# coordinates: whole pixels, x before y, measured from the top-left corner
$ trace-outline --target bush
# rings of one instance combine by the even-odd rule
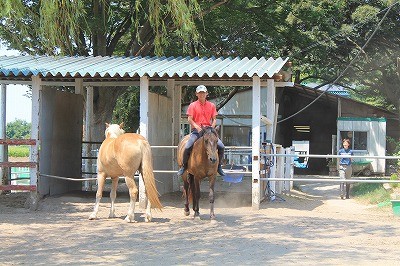
[[[393,174],[390,176],[390,180],[399,180],[399,178],[398,174]],[[399,183],[390,183],[390,185],[392,188],[396,188],[399,187]]]
[[[30,137],[31,123],[29,123],[23,120],[17,119],[15,121],[8,123],[7,122],[6,131],[6,137],[9,139],[29,139]]]
[[[9,146],[8,149],[8,153],[9,157],[29,157],[30,147],[26,145],[22,145],[20,146]]]
[[[369,203],[370,204],[377,204],[386,201],[391,198],[390,197],[390,191],[387,191],[383,186],[383,184],[377,183],[358,183],[353,186],[352,191],[353,195],[363,201],[365,201]]]

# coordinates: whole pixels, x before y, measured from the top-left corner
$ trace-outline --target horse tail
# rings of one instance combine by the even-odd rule
[[[160,201],[158,196],[158,192],[155,183],[155,179],[153,169],[152,156],[151,152],[151,148],[148,142],[147,141],[142,144],[142,175],[145,186],[147,196],[151,204],[152,209],[153,208],[162,209],[162,205]]]
[[[187,198],[189,203],[192,203],[193,197],[193,195],[191,189],[188,190],[188,194],[186,194],[186,192],[183,188],[183,192],[182,197],[183,199]]]

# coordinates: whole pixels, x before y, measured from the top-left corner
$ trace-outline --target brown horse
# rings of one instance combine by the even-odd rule
[[[138,192],[136,184],[133,177],[138,169],[141,174],[143,179],[148,200],[146,211],[145,220],[147,222],[152,221],[151,208],[156,208],[161,209],[162,207],[158,197],[158,193],[155,184],[155,180],[153,172],[151,148],[147,140],[141,135],[133,133],[125,133],[121,125],[106,123],[105,138],[100,148],[97,161],[97,165],[98,175],[97,174],[98,187],[96,195],[96,201],[93,213],[89,217],[90,220],[95,219],[97,215],[106,177],[111,177],[112,181],[111,194],[110,192],[111,204],[109,218],[114,218],[116,191],[119,177],[124,176],[127,185],[129,189],[130,201],[130,205],[125,220],[129,222],[134,222],[134,216],[135,204]]]
[[[210,219],[215,219],[214,208],[214,186],[217,173],[218,163],[218,154],[217,147],[218,135],[215,129],[211,127],[204,127],[200,133],[201,137],[194,143],[188,163],[187,169],[182,176],[184,187],[185,204],[184,211],[186,216],[190,215],[189,206],[189,201],[192,200],[194,214],[194,218],[200,217],[199,209],[200,189],[200,181],[208,176],[209,182]],[[181,141],[178,147],[178,163],[181,167],[183,163],[183,153],[187,142],[190,136],[186,135]]]

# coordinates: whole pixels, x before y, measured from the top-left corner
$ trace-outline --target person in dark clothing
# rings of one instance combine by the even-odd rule
[[[339,175],[340,179],[350,179],[352,174],[352,170],[351,159],[350,157],[346,157],[344,158],[340,158],[339,165]],[[338,151],[338,155],[346,155],[350,156],[353,155],[353,151],[350,148],[350,140],[348,139],[343,139],[343,144],[342,142],[343,147]],[[341,199],[345,199],[343,198],[349,199],[349,195],[350,185],[349,183],[346,183],[346,196],[345,195],[345,190],[344,192],[345,184],[345,183],[340,183],[340,195]]]

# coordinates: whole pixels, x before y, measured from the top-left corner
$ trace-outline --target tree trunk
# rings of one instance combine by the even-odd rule
[[[123,121],[112,121],[112,117],[114,108],[117,100],[119,96],[124,91],[122,88],[112,87],[94,87],[93,108],[93,116],[91,132],[91,137],[92,141],[103,141],[105,137],[104,135],[105,127],[105,123],[119,123]]]

